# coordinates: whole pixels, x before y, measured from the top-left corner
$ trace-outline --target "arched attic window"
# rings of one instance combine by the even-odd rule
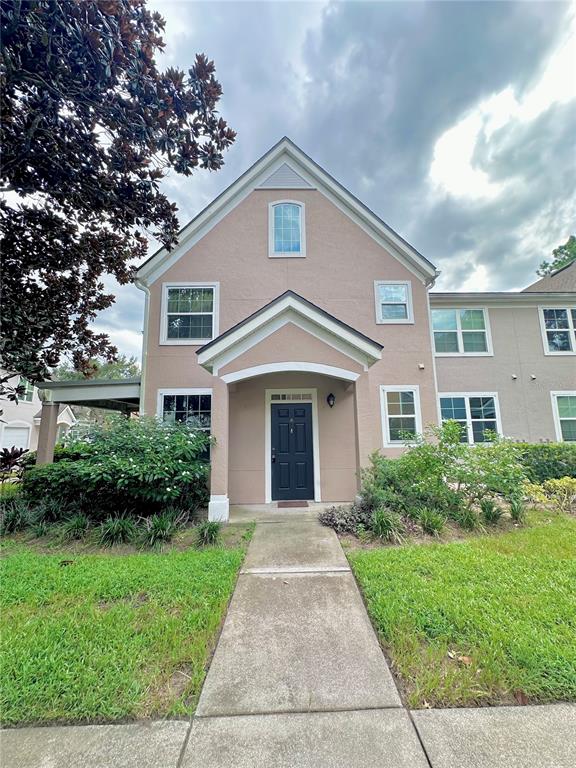
[[[284,200],[271,203],[269,207],[269,257],[305,257],[305,229],[304,204],[297,201]]]

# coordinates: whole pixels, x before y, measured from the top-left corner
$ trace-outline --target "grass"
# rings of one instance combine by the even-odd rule
[[[364,594],[370,614],[410,706],[460,706],[576,700],[576,519],[561,515],[532,514],[530,527],[504,534],[478,537],[462,542],[348,551],[348,556]]]
[[[70,550],[48,555],[31,550],[20,541],[6,540],[3,545],[4,557],[0,562],[2,629],[1,638],[0,707],[3,724],[62,722],[111,721],[127,718],[188,714],[194,711],[212,649],[243,558],[243,547],[179,551],[173,550],[165,554],[77,554]]]

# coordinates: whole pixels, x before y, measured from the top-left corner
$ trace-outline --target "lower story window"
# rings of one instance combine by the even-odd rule
[[[159,400],[159,415],[165,423],[181,423],[205,432],[209,435],[211,431],[211,393],[195,393],[161,392]],[[205,458],[209,458],[209,451],[206,451]]]
[[[490,433],[501,433],[498,416],[496,396],[491,394],[452,394],[440,396],[440,406],[442,421],[451,420],[457,421],[462,428],[461,437],[461,442],[476,443],[487,442],[490,438]]]
[[[555,413],[557,437],[560,441],[576,442],[576,392],[567,392],[565,393],[553,393],[553,402],[555,406]]]
[[[422,431],[419,398],[419,391],[417,386],[395,387],[381,386],[381,399],[384,445],[404,445],[411,438]]]

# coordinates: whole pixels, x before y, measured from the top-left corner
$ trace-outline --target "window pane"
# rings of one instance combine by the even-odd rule
[[[568,313],[566,309],[544,309],[543,312],[544,316],[545,326],[548,329],[566,329],[569,327],[568,320]]]
[[[412,436],[416,435],[416,422],[414,417],[391,417],[389,420],[390,441],[403,441],[405,432]]]
[[[298,253],[301,249],[301,210],[300,206],[293,204],[279,204],[274,207],[274,251],[277,253]]]
[[[484,433],[487,431],[496,432],[496,421],[474,421],[472,423],[473,443],[480,443],[490,441],[491,436]]]
[[[576,442],[576,420],[565,420],[561,422],[561,431],[562,437],[564,441]]]
[[[455,353],[459,352],[458,341],[458,337],[456,332],[451,332],[435,331],[434,334],[436,352],[441,353]]]
[[[573,325],[575,328],[576,330],[576,309],[571,309],[572,321]]]
[[[432,321],[434,330],[456,330],[457,328],[456,310],[448,309],[434,309],[432,312]]]
[[[381,315],[383,320],[390,319],[407,319],[408,316],[407,311],[407,306],[404,304],[381,304]]]
[[[485,328],[484,313],[482,309],[476,309],[472,310],[461,310],[460,314],[462,330],[482,330]]]
[[[400,303],[407,303],[407,286],[400,284],[396,285],[388,284],[386,285],[379,285],[379,293],[381,301],[387,303],[393,302]]]
[[[409,391],[405,391],[403,392],[386,392],[387,402],[387,408],[388,414],[392,416],[401,415],[415,415],[415,404],[414,393]]]
[[[548,344],[550,352],[571,351],[572,347],[569,331],[547,331]]]
[[[470,413],[472,419],[495,419],[496,417],[495,402],[493,397],[472,397],[469,399],[470,405]]]
[[[466,420],[466,414],[465,399],[458,397],[456,398],[440,398],[441,414],[442,418],[445,419]]]
[[[197,339],[202,340],[212,338],[212,315],[168,315],[167,337],[170,339]]]
[[[462,336],[463,340],[463,346],[464,352],[487,352],[487,344],[486,333],[483,331],[469,331],[467,332],[463,332]]]
[[[576,418],[576,396],[557,396],[558,413],[560,418]]]

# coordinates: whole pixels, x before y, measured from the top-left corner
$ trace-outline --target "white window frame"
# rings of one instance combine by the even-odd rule
[[[571,444],[574,441],[565,441],[562,435],[561,426],[561,421],[558,408],[558,397],[567,396],[576,396],[576,390],[571,391],[552,391],[550,392],[552,404],[552,408],[557,442],[567,442]]]
[[[499,436],[503,436],[499,397],[497,392],[442,392],[438,394],[438,409],[440,425],[443,423],[441,412],[441,398],[454,398],[459,397],[465,399],[467,436],[467,441],[469,445],[483,445],[483,443],[475,443],[473,439],[472,421],[469,399],[473,397],[489,397],[494,398],[496,427],[496,431]]]
[[[0,445],[4,445],[4,435],[6,428],[26,429],[28,434],[27,445],[26,443],[25,449],[28,450],[30,449],[32,429],[29,423],[22,420],[14,420],[0,425],[1,430],[0,433]],[[10,448],[13,446],[5,446],[4,447]]]
[[[306,237],[305,214],[305,205],[302,201],[290,199],[281,199],[269,203],[268,230],[269,228],[268,237],[269,242],[268,247],[268,254],[269,258],[306,258]],[[275,252],[274,247],[274,208],[282,204],[286,204],[297,205],[300,209],[300,252]]]
[[[265,503],[272,503],[272,496],[271,433],[271,409],[272,403],[278,403],[283,401],[272,400],[272,395],[293,394],[310,394],[309,398],[299,400],[294,402],[312,404],[312,428],[314,476],[314,502],[321,502],[320,454],[319,435],[318,402],[317,388],[308,387],[300,388],[266,389],[265,394],[265,465]]]
[[[212,388],[171,388],[167,389],[161,389],[157,390],[157,404],[156,415],[159,420],[164,423],[163,418],[164,409],[163,406],[163,402],[164,396],[190,395],[209,396],[211,397],[211,426],[212,424],[213,402],[214,401]],[[211,433],[212,425],[210,428],[210,435]]]
[[[576,329],[572,317],[572,310],[576,310],[576,306],[568,305],[554,307],[546,305],[538,306],[539,318],[543,344],[544,354],[548,356],[572,356],[576,355]],[[572,347],[572,351],[550,351],[548,344],[548,340],[544,317],[544,310],[567,310],[569,328],[565,329],[569,334]]]
[[[414,392],[415,416],[416,434],[422,434],[422,424],[419,385],[380,385],[380,400],[383,444],[384,448],[403,447],[410,445],[412,441],[392,441],[390,438],[388,407],[386,394],[389,392]]]
[[[376,324],[412,324],[414,323],[411,281],[405,280],[374,280],[374,287]],[[382,317],[381,310],[381,302],[379,298],[379,287],[383,285],[401,285],[407,287],[407,300],[406,304],[407,312],[407,318],[403,319],[386,319]],[[405,302],[396,302],[402,304]],[[394,302],[386,302],[389,303],[396,303]]]
[[[488,307],[455,307],[431,307],[431,319],[433,322],[433,314],[435,310],[452,310],[456,312],[457,329],[445,332],[453,332],[457,333],[459,348],[463,351],[455,352],[436,352],[434,331],[433,324],[431,328],[432,334],[434,357],[478,357],[493,356],[493,350]],[[463,339],[463,333],[467,332],[462,330],[460,313],[468,310],[482,310],[484,318],[487,347],[487,352],[464,352]]]
[[[17,399],[21,402],[33,403],[34,399],[36,387],[23,377],[20,377],[19,381],[18,386],[25,386],[25,393]],[[30,398],[26,398],[24,395],[30,393]]]
[[[162,283],[161,315],[160,320],[160,345],[176,345],[203,346],[216,338],[219,334],[219,306],[220,282],[186,282],[170,282]],[[199,339],[170,339],[167,334],[168,328],[168,291],[172,288],[206,288],[213,289],[212,334],[211,338]]]

